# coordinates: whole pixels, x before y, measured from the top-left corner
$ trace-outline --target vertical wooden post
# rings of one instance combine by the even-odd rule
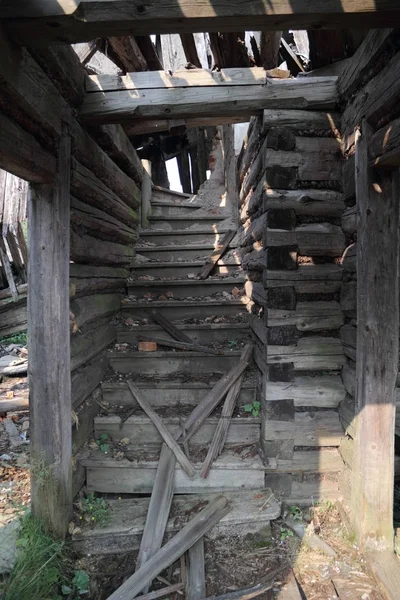
[[[72,507],[71,432],[70,336],[69,325],[70,189],[70,139],[67,125],[63,125],[62,133],[57,154],[57,169],[54,183],[32,186],[30,213],[28,228],[30,258],[28,270],[28,300],[29,366],[31,442],[31,478],[33,514],[58,536],[66,535]]]
[[[183,148],[180,154],[177,155],[177,162],[180,180],[183,193],[192,193],[190,168],[189,153],[187,148]]]
[[[365,121],[356,137],[356,190],[358,209],[357,271],[358,275],[357,306],[356,421],[356,437],[354,445],[352,493],[352,512],[356,531],[363,547],[372,550],[393,549],[394,532],[393,527],[394,441],[395,415],[395,393],[399,354],[399,171],[378,171],[368,167],[368,147],[370,136],[370,127]]]
[[[142,199],[141,204],[141,225],[144,229],[148,227],[149,223],[148,218],[151,214],[152,181],[151,178],[151,161],[144,159],[142,160],[143,170],[143,174],[141,190],[141,195]]]
[[[227,206],[233,216],[234,220],[239,226],[239,204],[236,175],[236,160],[234,144],[234,129],[233,125],[226,125],[222,127],[223,134],[222,139],[223,143],[224,159],[225,181],[227,200]]]

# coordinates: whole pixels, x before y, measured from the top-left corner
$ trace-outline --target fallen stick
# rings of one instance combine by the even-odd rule
[[[140,336],[138,341],[149,341],[154,342],[158,345],[170,347],[183,350],[189,350],[201,352],[216,355],[221,355],[222,352],[206,346],[199,345],[193,342],[189,343],[175,340],[169,340],[156,337],[152,336]]]
[[[191,344],[193,343],[192,339],[188,337],[185,333],[178,329],[176,327],[172,322],[160,313],[153,309],[148,311],[153,320],[159,324],[162,328],[174,338],[179,341]]]
[[[176,458],[171,449],[168,448],[166,444],[162,444],[161,451],[150,501],[136,565],[136,571],[140,569],[161,547],[167,524],[173,498]],[[147,593],[151,580],[142,590],[143,593]]]
[[[108,598],[108,600],[131,600],[137,596],[141,590],[161,572],[167,567],[172,564],[185,552],[202,537],[226,515],[230,510],[230,506],[228,500],[222,496],[216,497],[216,499],[200,512],[137,571]]]
[[[288,517],[282,521],[307,545],[311,548],[315,550],[319,550],[325,554],[332,557],[336,557],[337,555],[335,550],[323,540],[316,535],[312,533],[308,533],[305,528],[301,523],[298,523],[289,517]]]
[[[233,237],[235,236],[236,232],[231,230],[226,233],[219,246],[215,249],[211,255],[207,260],[201,270],[198,274],[198,278],[201,280],[205,280],[214,268],[219,259],[225,254]]]
[[[219,420],[216,429],[200,474],[201,478],[207,478],[213,462],[222,452],[227,436],[231,420],[237,400],[239,396],[244,376],[244,371],[231,387],[225,400],[220,419]],[[251,344],[247,344],[242,353],[240,359],[248,362],[252,356],[253,347]]]
[[[205,420],[211,413],[218,404],[227,393],[231,387],[244,371],[247,368],[250,358],[249,356],[248,360],[239,360],[237,364],[226,374],[221,378],[204,398],[194,409],[185,422],[184,425],[186,431],[181,441],[186,442],[193,436]],[[173,438],[178,439],[182,434],[182,428],[179,429]]]
[[[139,600],[156,600],[157,598],[161,598],[180,591],[185,587],[183,583],[176,583],[178,584],[171,585],[155,591],[142,595],[138,596]]]
[[[193,466],[171,434],[155,411],[153,410],[141,396],[140,390],[135,386],[131,380],[127,380],[127,384],[133,396],[144,411],[151,420],[158,430],[165,443],[172,451],[186,473],[190,477],[194,477],[196,472]]]
[[[204,546],[204,539],[202,538],[188,550],[188,569],[187,592],[186,596],[187,600],[200,600],[205,597],[206,590],[205,579],[205,569]]]
[[[223,595],[208,597],[202,600],[249,600],[267,592],[268,591],[273,588],[273,583],[261,583],[252,587],[234,591]]]

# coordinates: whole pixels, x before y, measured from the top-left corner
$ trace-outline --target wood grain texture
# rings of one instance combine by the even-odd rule
[[[187,554],[188,560],[188,570],[187,593],[188,600],[202,600],[206,595],[205,568],[204,545],[204,540],[202,537],[189,549]]]
[[[357,416],[353,466],[352,503],[355,528],[363,547],[373,549],[393,549],[393,485],[395,416],[396,400],[395,392],[398,369],[399,331],[399,210],[398,197],[400,186],[397,170],[386,172],[377,181],[374,173],[368,166],[368,148],[371,134],[369,126],[364,122],[356,138],[356,188],[359,214],[357,256],[358,287],[357,292],[357,323],[356,410]]]
[[[171,564],[200,539],[210,529],[221,520],[222,517],[230,511],[230,506],[226,498],[220,496],[213,502],[199,513],[178,533],[147,561],[144,565],[110,596],[108,600],[128,600],[135,597],[151,580],[165,568]]]
[[[301,0],[276,0],[273,5],[251,0],[244,5],[238,0],[218,0],[205,4],[200,4],[194,0],[168,0],[160,4],[143,6],[140,1],[112,0],[100,10],[95,0],[82,0],[78,5],[70,0],[47,2],[43,0],[27,6],[21,1],[14,3],[9,0],[2,7],[0,14],[2,18],[13,18],[8,29],[21,43],[38,44],[60,41],[71,43],[85,41],[98,37],[129,35],[148,35],[156,33],[191,33],[200,31],[221,32],[295,29],[364,27],[368,28],[390,26],[398,17],[399,8],[396,0],[381,0],[378,9],[374,0],[344,0],[340,3],[315,0],[306,4]]]
[[[334,133],[340,131],[341,117],[339,113],[333,112],[297,110],[276,110],[263,110],[262,130],[265,135],[271,127],[286,127],[294,130],[331,131]]]
[[[87,121],[93,123],[121,123],[138,117],[145,118],[165,118],[165,113],[171,118],[184,118],[198,116],[225,116],[231,114],[258,112],[265,108],[333,109],[336,104],[336,77],[315,78],[311,81],[306,78],[299,80],[288,80],[269,79],[267,85],[233,86],[215,86],[210,94],[209,86],[183,88],[125,90],[106,92],[96,92],[87,95],[82,107],[81,116]]]
[[[32,186],[29,226],[30,249],[28,315],[30,328],[29,347],[30,409],[31,465],[44,464],[51,474],[43,479],[33,467],[31,470],[32,496],[32,509],[34,514],[45,522],[59,537],[66,534],[72,507],[71,436],[71,401],[69,323],[69,214],[70,152],[71,144],[67,126],[63,126],[63,133],[57,155],[57,175],[53,185],[47,184]]]

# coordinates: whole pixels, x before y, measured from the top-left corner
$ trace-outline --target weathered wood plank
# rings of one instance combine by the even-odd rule
[[[327,190],[274,190],[264,186],[262,193],[262,199],[264,212],[269,209],[276,209],[293,210],[299,215],[337,216],[341,215],[345,207],[342,194],[338,192]]]
[[[341,164],[338,158],[338,148],[335,140],[328,138],[296,138],[297,147],[295,151],[274,150],[268,147],[264,153],[263,167],[267,168],[276,165],[283,167],[298,167],[298,178],[302,180],[332,180],[336,181],[341,180],[342,176],[341,169]],[[300,146],[299,140],[303,140]],[[322,139],[325,143],[321,143]]]
[[[222,495],[204,509],[197,515],[177,534],[150,558],[144,565],[110,596],[108,600],[128,600],[136,595],[159,573],[166,567],[171,564],[192,546],[224,516],[230,511],[230,504]]]
[[[343,461],[338,449],[322,448],[316,450],[294,451],[292,459],[272,458],[268,458],[268,464],[265,470],[268,473],[305,473],[309,472],[320,473],[336,473],[343,470]]]
[[[187,593],[188,600],[202,600],[206,594],[205,571],[204,543],[204,539],[200,538],[188,551],[188,570]]]
[[[220,455],[226,442],[231,421],[235,406],[240,393],[241,386],[244,378],[244,372],[231,387],[226,397],[223,407],[220,420],[219,421],[201,471],[201,477],[205,478],[208,476],[213,460]],[[247,343],[241,355],[241,360],[249,361],[253,351],[253,346]]]
[[[335,133],[340,130],[341,118],[339,113],[319,111],[318,112],[302,110],[281,110],[264,110],[262,128],[264,135],[271,127],[287,127],[296,131],[298,130],[327,131],[331,131]]]
[[[345,248],[345,237],[341,228],[337,226],[326,223],[319,223],[315,224],[308,224],[302,225],[290,231],[267,228],[264,233],[264,247],[294,246],[298,246],[299,253],[308,256],[340,256]]]
[[[100,240],[89,235],[81,234],[71,229],[71,260],[83,263],[113,265],[129,265],[133,257],[134,253],[133,247],[107,241]]]
[[[222,258],[228,249],[229,245],[236,233],[234,230],[230,230],[225,234],[217,248],[214,251],[206,262],[201,270],[198,274],[198,279],[202,280],[206,279],[213,269],[220,258]]]
[[[125,72],[130,71],[147,71],[147,63],[136,41],[133,36],[112,37],[112,36],[107,38],[109,45],[108,50],[111,60]]]
[[[338,328],[342,325],[344,320],[343,315],[337,302],[332,302],[317,301],[313,302],[297,302],[296,310],[290,311],[271,309],[268,310],[268,326],[295,325],[299,331],[306,331]]]
[[[248,113],[254,111],[260,111],[265,108],[289,108],[330,109],[336,106],[336,77],[290,80],[268,79],[268,85],[234,86],[215,86],[211,95],[208,87],[134,90],[127,91],[97,92],[88,94],[82,106],[82,117],[89,122],[98,123],[119,123],[138,117],[145,118],[164,118],[167,111],[169,118],[203,116],[225,116],[229,114]]]
[[[262,85],[266,84],[267,72],[262,68],[226,68],[216,71],[198,68],[194,69],[180,69],[173,72],[165,71],[130,72],[123,76],[105,75],[94,75],[86,77],[86,91],[90,93],[104,91],[154,89],[181,88],[205,86],[209,87],[222,86],[235,86]]]
[[[266,420],[263,427],[262,436],[267,440],[290,440],[294,439],[294,446],[338,446],[343,435],[343,429],[340,423],[338,413],[334,411],[322,411],[314,413],[303,412],[295,413],[295,421],[278,421]]]
[[[67,126],[63,125],[63,134],[57,154],[57,173],[54,185],[46,184],[32,186],[29,225],[30,250],[28,311],[30,324],[29,347],[30,408],[31,465],[44,463],[50,474],[47,478],[39,475],[35,468],[31,468],[32,499],[32,512],[60,537],[66,534],[72,509],[71,430],[71,408],[69,308],[69,223],[70,153],[71,144]]]
[[[167,2],[157,5],[157,11],[153,7],[143,8],[138,0],[127,3],[123,0],[112,0],[108,7],[99,11],[97,3],[92,0],[81,1],[78,6],[69,0],[47,2],[43,1],[26,6],[24,2],[13,3],[9,1],[2,6],[1,17],[13,19],[9,27],[12,34],[22,43],[46,43],[60,41],[72,43],[112,35],[147,35],[157,33],[187,33],[201,31],[228,31],[282,29],[338,28],[364,27],[368,28],[389,26],[397,20],[399,8],[395,0],[384,0],[377,6],[373,0],[344,0],[339,4],[328,4],[322,0],[315,0],[311,3],[305,4],[299,0],[289,3],[285,0],[277,0],[273,5],[260,3],[254,0],[243,5],[237,0],[231,1],[223,0],[202,6],[194,0],[182,0],[179,4]],[[81,12],[85,18],[78,18]]]
[[[72,406],[75,408],[89,396],[101,382],[108,368],[108,360],[103,351],[94,356],[94,358],[76,370],[71,375],[71,388]]]
[[[4,115],[0,115],[0,166],[5,170],[17,176],[33,182],[42,183],[51,181],[55,174],[55,158],[43,148],[33,136]]]
[[[139,550],[136,566],[136,571],[140,569],[161,547],[166,528],[174,494],[174,478],[176,463],[176,457],[170,448],[164,443],[162,447],[147,515]],[[150,582],[142,590],[143,593],[147,593]]]
[[[368,166],[368,148],[371,135],[369,124],[363,122],[361,130],[356,136],[356,186],[359,215],[357,257],[358,286],[357,291],[357,360],[356,409],[357,415],[353,467],[352,502],[355,528],[363,546],[372,549],[393,549],[393,493],[394,445],[396,398],[395,392],[398,369],[399,343],[399,211],[398,197],[400,186],[398,170],[382,173],[378,181],[376,175]]]
[[[71,339],[71,369],[72,371],[83,365],[97,355],[100,350],[103,350],[109,346],[115,340],[116,336],[115,326],[110,323],[102,324],[99,327],[95,321],[92,326],[87,326],[85,333],[76,333]]]
[[[293,399],[295,407],[306,406],[314,406],[322,408],[337,408],[340,403],[344,399],[346,392],[339,375],[323,375],[314,377],[302,376],[296,376],[293,382],[275,382],[267,381],[265,389],[265,401],[276,401],[288,399]]]
[[[396,119],[386,126],[382,128],[372,135],[369,150],[370,158],[375,166],[400,166],[400,153],[399,149],[400,145],[400,119]]]
[[[82,226],[88,232],[95,237],[111,241],[116,241],[129,245],[135,242],[137,235],[136,231],[109,214],[91,205],[81,201],[71,196],[71,221],[76,226]]]
[[[188,129],[199,127],[209,127],[222,125],[248,122],[252,114],[241,114],[239,115],[233,115],[217,117],[195,117],[176,120],[172,119],[140,119],[129,122],[123,125],[127,135],[132,136],[155,132],[169,131],[173,132],[175,128],[178,129],[184,126]]]
[[[173,438],[161,419],[157,414],[147,403],[141,396],[140,390],[134,384],[130,379],[127,383],[132,395],[155,425],[167,446],[171,449],[184,470],[187,473],[189,477],[194,477],[195,471],[192,465],[180,447]]]
[[[120,303],[123,296],[120,294],[97,294],[86,297],[71,300],[70,305],[70,309],[74,315],[74,319],[79,328],[86,323],[98,318],[103,317],[118,312],[120,307]]]

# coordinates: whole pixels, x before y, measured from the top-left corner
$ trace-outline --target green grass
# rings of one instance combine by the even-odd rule
[[[59,587],[65,580],[64,574],[67,563],[64,542],[55,540],[45,531],[40,522],[34,519],[29,513],[21,517],[21,527],[17,545],[19,553],[16,563],[4,586],[2,599],[7,600],[20,600],[24,599],[35,600],[54,600],[57,596]]]
[[[22,332],[9,337],[0,338],[0,344],[6,345],[13,344],[20,344],[25,345],[27,344],[28,336],[26,332]]]

